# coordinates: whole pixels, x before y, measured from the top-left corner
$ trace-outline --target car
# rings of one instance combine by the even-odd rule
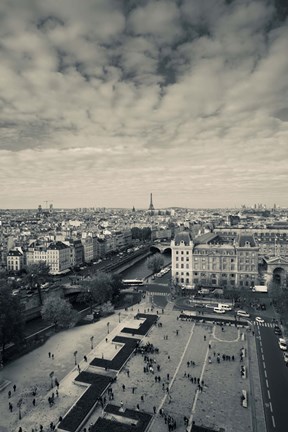
[[[216,313],[223,314],[226,312],[225,309],[219,308],[220,307],[216,307],[212,310]]]
[[[265,322],[264,319],[258,316],[255,318],[255,321],[258,323],[264,323]]]
[[[237,316],[249,318],[247,317],[250,317],[250,314],[243,310],[238,310],[236,314],[237,314]]]
[[[288,365],[288,353],[286,352],[284,352],[283,355],[284,361],[286,364],[287,367]]]
[[[282,336],[282,332],[279,326],[277,325],[274,326],[274,331],[275,335],[280,336]]]
[[[279,347],[280,349],[284,351],[287,351],[287,344],[285,339],[281,338],[280,337],[278,341]]]

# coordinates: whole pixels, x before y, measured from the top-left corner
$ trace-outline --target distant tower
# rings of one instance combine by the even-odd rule
[[[154,209],[152,198],[152,193],[150,193],[150,201],[149,210],[153,211]]]

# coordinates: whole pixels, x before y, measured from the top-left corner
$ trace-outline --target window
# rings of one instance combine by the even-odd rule
[[[189,253],[189,251],[186,251],[187,256]]]
[[[184,257],[181,257],[181,261],[184,261]]]
[[[176,268],[179,268],[179,266],[180,265],[176,264]]]
[[[194,275],[197,276],[198,276],[198,272],[194,272]]]
[[[178,255],[178,253],[180,252],[176,251],[176,255]]]
[[[183,269],[184,268],[184,264],[181,264],[181,268]]]
[[[181,251],[181,255],[185,254],[184,253],[184,251]]]
[[[186,272],[186,275],[189,276],[189,272]]]
[[[189,281],[189,278],[186,278],[186,282],[188,285]]]
[[[180,260],[179,259],[179,257],[176,257],[176,261]]]
[[[189,264],[186,264],[186,269],[189,269]]]

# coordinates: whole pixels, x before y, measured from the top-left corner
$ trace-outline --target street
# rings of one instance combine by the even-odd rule
[[[255,333],[257,344],[257,350],[262,391],[264,408],[267,428],[267,432],[287,432],[287,406],[288,384],[288,370],[283,359],[283,351],[281,351],[278,345],[278,338],[274,333],[272,327],[268,327],[261,325],[255,325]]]

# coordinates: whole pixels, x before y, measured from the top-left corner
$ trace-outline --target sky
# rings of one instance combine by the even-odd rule
[[[56,208],[75,207],[109,207],[148,208],[151,191],[155,208],[178,206],[185,207],[229,207],[258,203],[288,207],[287,191],[288,175],[288,8],[282,0],[0,0],[0,208],[36,208],[48,201]]]

